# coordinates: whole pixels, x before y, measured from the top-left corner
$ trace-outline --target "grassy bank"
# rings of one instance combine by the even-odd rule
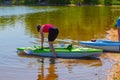
[[[5,0],[7,1],[3,0],[0,0],[0,5],[64,5],[73,4],[77,5],[75,4],[80,5],[120,5],[120,0],[58,0],[60,1],[54,0],[41,0],[43,1],[35,0]]]

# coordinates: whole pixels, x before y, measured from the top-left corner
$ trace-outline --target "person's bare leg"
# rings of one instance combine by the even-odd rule
[[[118,27],[118,41],[120,41],[120,27]]]
[[[52,42],[50,40],[49,43],[50,49],[51,49],[54,56],[56,59],[56,53]]]

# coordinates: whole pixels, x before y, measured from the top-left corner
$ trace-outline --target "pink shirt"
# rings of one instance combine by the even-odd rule
[[[45,33],[49,31],[49,28],[52,28],[54,26],[51,24],[44,24],[43,31],[44,33],[45,31]]]

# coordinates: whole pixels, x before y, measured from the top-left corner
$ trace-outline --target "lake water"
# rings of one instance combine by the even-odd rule
[[[80,41],[94,39],[105,39],[107,35],[106,31],[110,29],[113,26],[115,18],[117,18],[120,14],[120,7],[98,6],[77,6],[75,7],[59,6],[9,6],[7,7],[0,7],[0,80],[74,80],[106,80],[113,63],[112,61],[106,58],[100,56],[100,58],[98,59],[63,59],[59,58],[54,60],[55,59],[46,58],[30,57],[28,56],[18,55],[16,51],[16,48],[21,47],[25,47],[37,45],[40,45],[40,40],[39,35],[36,29],[36,25],[39,24],[51,23],[52,24],[59,28],[59,33],[58,37],[55,41],[54,43],[57,44],[63,43],[66,44],[72,44],[75,46],[81,46],[77,43]],[[44,45],[48,47],[47,39],[47,35],[45,35],[45,41]],[[102,54],[103,56],[106,54]]]

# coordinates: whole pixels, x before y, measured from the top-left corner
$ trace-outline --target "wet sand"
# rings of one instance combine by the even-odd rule
[[[113,54],[115,53],[111,54],[105,54],[107,55],[106,58],[111,59],[109,60],[113,61],[113,65],[111,71],[110,69],[109,76],[108,75],[107,80],[120,80],[120,54],[118,53]],[[118,33],[117,29],[109,29],[111,30],[107,31],[108,35],[107,34],[106,38],[113,41],[118,41]]]

